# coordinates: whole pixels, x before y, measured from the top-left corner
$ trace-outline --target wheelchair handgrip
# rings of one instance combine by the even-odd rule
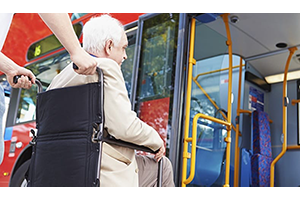
[[[36,78],[35,82],[38,87],[38,93],[39,93],[43,92],[43,88],[42,83],[38,80]],[[17,84],[18,80],[21,76],[19,75],[17,75],[13,77],[13,83]],[[31,81],[31,79],[32,78],[28,77],[29,81]]]
[[[78,69],[79,69],[77,65],[74,63],[73,64],[73,69],[77,70]]]

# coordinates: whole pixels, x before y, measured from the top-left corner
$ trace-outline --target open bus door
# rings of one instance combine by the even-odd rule
[[[238,77],[238,69],[232,73],[232,66],[240,63],[240,56],[232,56],[230,43],[231,43],[229,28],[225,26],[228,21],[228,16],[223,14],[203,14],[191,18],[190,33],[190,43],[188,60],[189,62],[186,82],[185,101],[185,121],[182,174],[182,186],[224,186],[228,187],[233,181],[233,162],[231,162],[230,154],[231,144],[234,140],[235,128],[232,124],[231,110],[232,96],[237,96],[237,90],[235,86],[232,89],[232,80],[236,81]],[[214,31],[213,26],[223,26],[225,35]]]

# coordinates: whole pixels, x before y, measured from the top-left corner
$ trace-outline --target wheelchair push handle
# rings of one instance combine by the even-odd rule
[[[42,84],[39,80],[35,79],[37,80],[35,82],[38,87],[38,93],[39,93],[43,92],[43,88]],[[21,75],[17,75],[13,77],[13,83],[17,84],[19,78],[21,78]],[[31,81],[31,79],[32,78],[28,77],[29,81]]]
[[[77,65],[74,63],[73,64],[73,69],[75,70],[79,69]],[[95,55],[91,54],[89,54],[93,57],[97,57]]]
[[[79,69],[77,65],[74,63],[73,64],[73,69],[77,70],[78,69]]]

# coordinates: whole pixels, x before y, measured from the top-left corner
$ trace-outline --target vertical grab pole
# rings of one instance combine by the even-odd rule
[[[191,23],[190,38],[189,57],[188,73],[187,80],[187,86],[186,99],[185,118],[185,126],[183,146],[183,158],[182,177],[182,187],[186,187],[186,184],[184,183],[186,179],[187,173],[187,159],[190,158],[190,154],[188,152],[188,142],[189,128],[190,108],[191,93],[192,81],[192,75],[193,65],[197,63],[196,62],[194,58],[194,48],[195,32],[195,28],[196,22],[195,18],[192,18]]]
[[[222,15],[223,21],[224,21],[227,35],[227,41],[226,43],[228,47],[229,61],[229,65],[228,84],[228,101],[227,110],[228,114],[227,115],[227,122],[230,123],[231,123],[231,116],[232,108],[231,104],[232,84],[232,44],[230,32],[228,17],[230,15],[227,13]],[[229,187],[230,185],[229,186],[230,161],[230,156],[231,136],[231,128],[227,128],[227,136],[225,139],[226,144],[227,142],[226,149],[226,156],[225,175],[225,182],[223,186],[225,187]]]
[[[285,153],[287,149],[287,103],[288,105],[287,96],[287,75],[290,62],[292,56],[297,49],[297,47],[293,47],[289,49],[290,53],[286,63],[284,75],[283,86],[283,108],[282,127],[283,139],[282,150],[278,156],[272,161],[270,168],[270,187],[274,187],[274,168],[275,164]]]
[[[241,91],[242,73],[242,57],[240,57],[239,75],[239,86],[238,93],[237,110],[237,118],[238,122],[236,122],[236,126],[235,149],[235,154],[234,171],[234,187],[238,187],[239,185],[239,174],[240,150],[238,143],[239,141],[240,131],[239,133],[240,115],[240,107]]]

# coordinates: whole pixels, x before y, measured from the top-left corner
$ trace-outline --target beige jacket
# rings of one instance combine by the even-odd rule
[[[139,119],[134,111],[131,110],[131,105],[125,85],[120,66],[113,60],[105,58],[97,58],[98,66],[102,69],[104,76],[104,102],[105,126],[108,130],[108,132],[116,138],[133,143],[146,146],[155,151],[159,149],[163,145],[163,141],[155,130]],[[103,147],[102,162],[100,180],[101,186],[125,186],[129,187],[134,186],[138,187],[138,169],[135,157],[135,152],[134,150],[104,143]],[[98,81],[98,74],[88,76],[76,74],[73,69],[71,63],[54,78],[47,90],[64,87],[86,84]]]

